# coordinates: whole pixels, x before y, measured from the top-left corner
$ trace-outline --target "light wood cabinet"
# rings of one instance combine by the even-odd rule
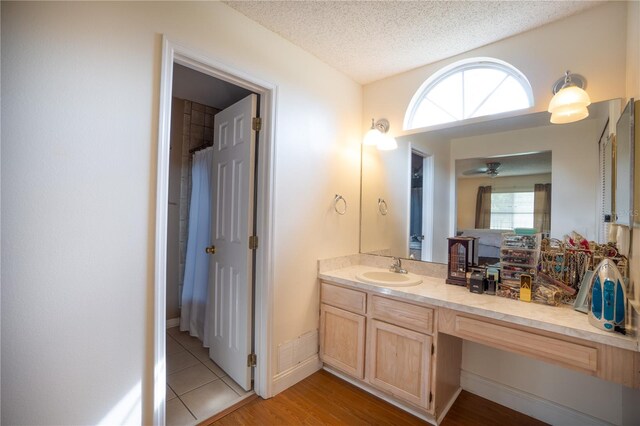
[[[428,335],[398,326],[373,319],[370,323],[368,336],[369,342],[367,373],[369,384],[428,411],[430,400],[432,337]]]
[[[371,304],[370,312],[372,317],[387,322],[428,334],[433,334],[434,309],[427,307],[404,302],[376,295],[370,296]]]
[[[438,336],[446,334],[492,347],[526,356],[566,368],[578,371],[630,387],[640,389],[640,352],[623,349],[588,340],[532,328],[522,325],[509,323],[440,307],[438,315]]]
[[[597,370],[597,349],[592,347],[529,332],[511,327],[490,323],[473,318],[457,315],[455,321],[454,328],[457,335],[466,339],[488,344],[495,347],[557,364],[566,367],[584,371],[590,373]]]
[[[321,285],[321,301],[326,304],[360,314],[365,314],[366,310],[366,293],[329,284],[323,282]]]
[[[364,379],[365,332],[366,320],[364,316],[343,310],[323,303],[321,307],[320,326],[320,354],[322,361],[358,379]]]
[[[640,390],[640,351],[589,340],[572,334],[571,329],[564,333],[554,332],[510,321],[491,318],[456,309],[435,306],[388,294],[381,290],[371,290],[323,281],[321,285],[320,356],[330,369],[338,370],[355,379],[353,383],[436,424],[440,422],[461,390],[460,375],[463,340],[472,341],[578,371]]]
[[[395,299],[321,282],[320,337],[320,356],[324,363],[368,384],[400,401],[428,412],[433,412],[431,391],[433,374],[432,355],[435,310],[431,307],[403,302]]]

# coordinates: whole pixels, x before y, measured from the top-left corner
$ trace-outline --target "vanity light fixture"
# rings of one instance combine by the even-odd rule
[[[381,131],[377,128],[372,117],[371,123],[371,127],[364,136],[363,145],[373,146],[378,144],[378,142],[382,135]]]
[[[584,89],[586,86],[586,79],[578,74],[572,74],[567,70],[564,77],[557,80],[552,87],[552,91],[554,95],[550,102],[548,110],[551,114],[550,122],[556,124],[562,124],[575,122],[587,118],[589,114],[587,106],[591,104],[590,98]]]
[[[376,121],[372,119],[371,127],[365,135],[363,142],[363,145],[376,146],[380,150],[393,150],[397,148],[397,143],[394,137],[392,137],[388,132],[390,127],[388,119],[380,119]]]

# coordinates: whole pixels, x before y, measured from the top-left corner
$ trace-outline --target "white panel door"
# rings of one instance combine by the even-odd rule
[[[231,378],[246,390],[251,389],[251,370],[246,361],[251,350],[252,326],[252,256],[248,240],[253,231],[253,209],[255,149],[255,133],[252,129],[252,118],[256,116],[257,104],[257,94],[249,96],[214,116],[214,152],[212,168],[212,244],[217,250],[210,258],[209,293],[209,305],[212,309],[209,318],[209,355]]]

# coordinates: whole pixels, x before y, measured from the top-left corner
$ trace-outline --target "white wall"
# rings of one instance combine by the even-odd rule
[[[637,100],[640,99],[640,2],[636,1],[628,2],[627,19],[627,41],[626,45],[627,49],[626,76],[626,92],[627,98],[633,97]]]
[[[587,89],[592,102],[625,97],[626,38],[627,2],[608,2],[582,13],[468,52],[369,84],[364,87],[363,129],[368,128],[371,118],[387,118],[391,125],[390,131],[395,135],[402,134],[403,121],[407,107],[414,94],[426,79],[441,68],[463,59],[477,57],[492,57],[506,61],[522,71],[531,83],[535,104],[533,108],[522,113],[545,111],[552,96],[551,86],[567,69],[585,76],[588,84]]]
[[[391,125],[391,134],[403,135],[402,126],[406,109],[414,93],[427,78],[442,67],[462,59],[483,56],[493,57],[511,63],[528,77],[533,89],[535,106],[523,113],[545,111],[552,95],[550,87],[567,69],[585,76],[588,83],[587,90],[593,102],[624,97],[628,94],[627,73],[627,38],[634,40],[634,52],[638,52],[636,32],[627,34],[627,20],[637,19],[638,11],[627,19],[627,7],[632,11],[638,7],[636,2],[609,2],[574,16],[439,62],[415,69],[365,86],[362,128],[366,129],[371,118],[387,118]],[[617,419],[611,413],[610,406],[620,407],[618,394],[626,391],[620,386],[596,380],[587,387],[572,375],[566,375],[561,383],[545,380],[553,370],[542,362],[536,371],[525,369],[519,383],[524,391],[552,400],[557,387],[578,396],[588,393],[601,395],[602,401],[591,408],[592,415],[613,422]],[[545,149],[555,149],[552,155],[554,164],[557,157],[556,150],[575,160],[573,171],[579,175],[553,168],[552,176],[554,188],[552,206],[575,199],[582,209],[587,205],[586,199],[595,197],[588,191],[585,198],[577,188],[597,188],[596,181],[582,182],[579,177],[582,172],[576,164],[591,164],[597,168],[597,148],[592,155],[585,151],[569,152],[564,143],[552,148],[550,142]],[[463,367],[482,377],[493,378],[488,365],[494,361],[491,355],[465,343],[463,351]],[[579,222],[552,219],[552,235],[559,235],[572,229],[588,233],[595,227],[595,198]],[[514,355],[502,353],[500,362],[505,371],[512,371],[521,367]],[[488,152],[451,152],[451,160],[496,155]],[[496,380],[507,387],[517,385],[505,375],[500,375]],[[568,407],[580,410],[584,406],[571,400],[563,400]],[[638,81],[637,61],[629,77]],[[558,191],[561,182],[568,190]],[[515,147],[526,148],[517,142],[512,142]],[[471,367],[469,363],[471,359],[478,361]],[[592,142],[597,144],[598,133]],[[610,392],[613,386],[615,396]],[[468,143],[467,149],[474,148]]]
[[[463,341],[462,378],[470,374],[494,382],[508,385],[507,392],[495,396],[499,398],[508,398],[513,389],[523,392],[534,400],[538,397],[598,419],[611,424],[633,426],[637,425],[637,417],[631,422],[624,416],[636,409],[640,392],[578,372],[523,356],[506,352],[469,341]],[[524,404],[519,410],[533,407],[534,413],[529,413],[552,424],[583,426],[585,422],[566,422],[572,415],[567,416],[563,422],[558,419],[557,413],[563,411],[545,404],[538,407]],[[635,408],[625,406],[627,397],[629,402],[635,398]],[[500,399],[498,403],[505,403]]]
[[[2,233],[4,250],[2,258],[2,424],[95,424],[108,418],[113,422],[151,423],[154,232],[159,84],[162,34],[229,66],[278,85],[276,119],[275,251],[274,255],[275,289],[273,354],[278,343],[318,327],[317,259],[353,253],[358,251],[359,157],[362,87],[305,52],[220,3],[14,3],[2,2]],[[333,212],[333,194],[340,193],[349,201],[349,212],[341,217]],[[119,417],[114,408],[131,410],[128,416]],[[140,408],[140,389],[144,397]]]

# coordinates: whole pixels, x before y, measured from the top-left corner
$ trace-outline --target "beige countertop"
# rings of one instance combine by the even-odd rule
[[[564,305],[556,307],[518,301],[492,295],[470,293],[465,287],[446,284],[444,279],[421,275],[422,283],[411,287],[384,287],[359,281],[355,275],[370,270],[382,270],[376,267],[361,265],[353,265],[339,269],[319,272],[318,278],[355,288],[401,298],[411,301],[424,303],[525,326],[600,343],[633,351],[640,351],[638,338],[600,330],[590,325],[585,314],[575,311],[572,307]]]

